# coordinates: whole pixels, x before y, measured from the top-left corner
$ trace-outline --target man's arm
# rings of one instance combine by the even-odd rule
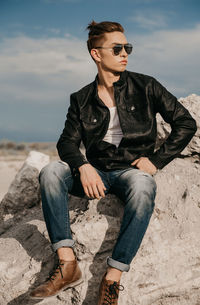
[[[166,165],[174,159],[187,145],[192,138],[195,133],[197,129],[196,122],[192,117],[189,112],[182,104],[178,102],[177,98],[173,95],[155,79],[153,79],[153,95],[155,108],[156,112],[159,112],[165,121],[170,124],[172,129],[170,134],[166,140],[157,151],[147,158],[159,169],[163,168]]]
[[[86,160],[85,156],[81,153],[79,148],[81,140],[81,128],[77,106],[75,96],[74,98],[73,93],[70,97],[70,106],[68,110],[67,117],[63,131],[56,145],[60,159],[65,162],[68,163],[73,173],[74,172],[80,172],[80,179],[85,193],[88,197],[97,198],[100,196],[104,197],[104,190],[106,189],[103,183],[101,178],[98,174],[95,168]]]
[[[79,148],[81,140],[81,129],[79,116],[75,97],[71,93],[70,100],[70,104],[67,115],[66,116],[67,118],[65,122],[65,126],[56,146],[57,148],[58,154],[61,160],[68,163],[70,167],[73,172],[78,170],[78,166],[79,167],[84,164],[88,163],[88,162],[83,154],[81,153]]]

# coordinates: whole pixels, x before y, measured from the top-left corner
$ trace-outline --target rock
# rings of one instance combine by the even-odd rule
[[[196,133],[190,142],[187,146],[182,152],[181,155],[185,156],[189,156],[200,152],[200,96],[199,96],[195,94],[192,94],[185,98],[180,97],[179,102],[188,110],[192,116],[196,121],[197,125],[197,129],[198,128]],[[171,130],[171,129],[170,125],[165,122],[160,115],[161,114],[157,114],[158,134],[156,147],[159,147],[161,143],[165,142],[164,141],[168,136]]]
[[[157,192],[154,212],[140,248],[132,262],[129,273],[123,273],[121,283],[125,287],[124,291],[120,292],[119,305],[195,305],[200,304],[200,257],[199,253],[200,243],[199,237],[200,229],[200,187],[199,178],[200,164],[191,159],[175,159],[155,175],[157,186]],[[29,209],[22,216],[22,211],[16,214],[20,217],[1,235],[0,242],[1,251],[0,256],[0,299],[1,305],[42,304],[54,305],[59,304],[74,304],[79,305],[96,304],[99,285],[106,266],[106,257],[111,254],[113,246],[118,234],[123,213],[123,203],[113,195],[107,195],[104,199],[87,201],[70,195],[70,218],[73,237],[76,241],[76,250],[85,279],[84,283],[72,289],[68,289],[62,292],[58,296],[43,300],[29,300],[29,294],[31,290],[45,279],[51,269],[56,258],[52,252],[40,205],[36,205]],[[8,215],[4,222],[9,221],[12,216]]]
[[[180,98],[179,101],[188,109],[192,116],[196,121],[197,125],[197,131],[191,141],[188,145],[183,151],[182,154],[185,155],[193,154],[198,153],[200,152],[200,96],[199,96],[195,94],[192,94],[185,98]]]
[[[37,205],[40,201],[40,193],[38,179],[38,174],[42,167],[49,163],[49,156],[39,152],[35,151],[31,151],[23,165],[15,177],[15,178],[11,184],[7,193],[2,200],[0,206],[1,214],[10,214],[8,213],[14,214],[27,208]]]

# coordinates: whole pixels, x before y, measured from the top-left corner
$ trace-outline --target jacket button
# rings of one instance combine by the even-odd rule
[[[93,122],[97,122],[97,119],[93,119]]]

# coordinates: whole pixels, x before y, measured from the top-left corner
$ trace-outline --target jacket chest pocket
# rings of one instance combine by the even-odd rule
[[[84,134],[87,135],[98,134],[100,131],[100,127],[102,123],[102,119],[96,114],[90,114],[89,112],[87,113],[82,113],[80,116],[82,126]]]
[[[126,119],[125,117],[126,123],[126,132],[129,133],[133,133],[136,135],[148,134],[152,127],[153,122],[153,118],[151,117],[149,109],[148,104],[144,95],[138,95],[140,94],[130,97],[124,101],[125,105],[125,110]]]
[[[146,100],[145,95],[139,94],[135,94],[124,101],[126,110],[130,118],[134,118],[138,121],[142,120],[143,121],[148,119],[148,105]]]

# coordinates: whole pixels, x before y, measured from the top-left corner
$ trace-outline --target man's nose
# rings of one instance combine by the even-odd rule
[[[126,53],[124,46],[123,48],[120,55],[124,57],[128,57],[127,51]]]

